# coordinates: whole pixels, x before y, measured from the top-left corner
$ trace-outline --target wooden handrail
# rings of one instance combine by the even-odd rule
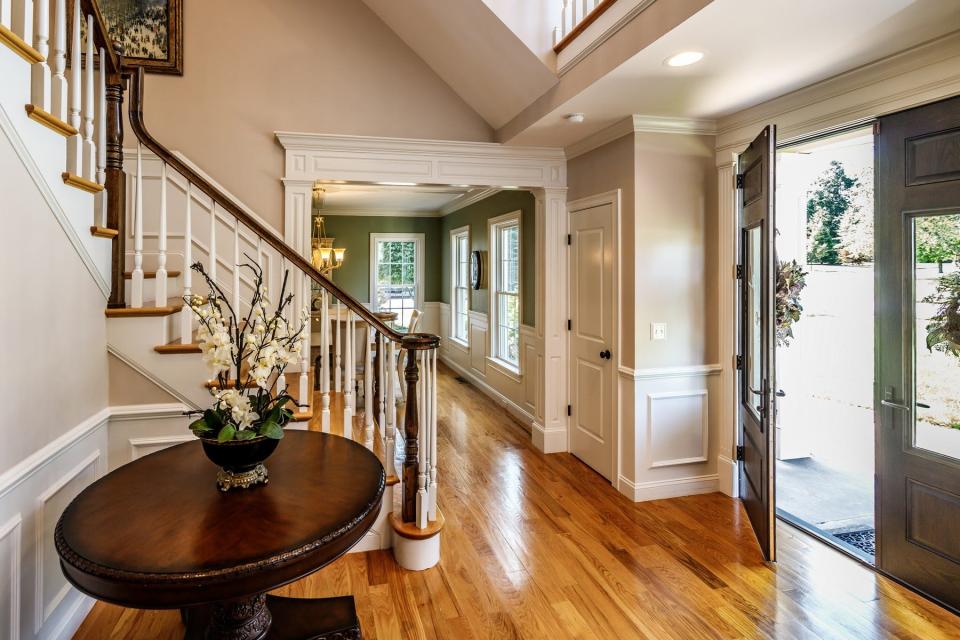
[[[107,26],[97,0],[80,0],[81,15],[92,15],[94,20],[94,37],[95,49],[103,48],[106,58],[101,64],[105,64],[107,74],[119,74],[121,70],[121,60],[116,51]]]
[[[135,135],[144,146],[210,198],[222,209],[230,214],[276,250],[292,264],[300,269],[315,282],[331,293],[365,321],[391,340],[400,344],[406,335],[390,327],[341,288],[325,276],[308,261],[267,228],[243,210],[228,196],[185,163],[150,135],[145,126],[143,117],[144,71],[142,67],[133,72],[131,79],[129,106],[130,124]]]
[[[617,0],[603,0],[595,7],[578,23],[553,47],[553,51],[558,54],[564,49],[614,4]]]

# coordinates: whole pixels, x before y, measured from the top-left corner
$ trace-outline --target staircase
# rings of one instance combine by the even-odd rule
[[[53,194],[72,221],[88,217],[88,234],[80,240],[94,258],[109,298],[106,310],[108,350],[187,405],[197,409],[209,406],[211,384],[195,338],[196,320],[183,298],[207,293],[196,288],[190,264],[200,262],[237,309],[248,309],[253,283],[239,264],[259,264],[270,293],[278,293],[285,278],[294,297],[289,320],[296,323],[296,309],[311,310],[310,330],[304,333],[300,361],[276,382],[278,390],[287,390],[299,404],[290,428],[312,429],[351,438],[371,449],[382,460],[389,482],[380,519],[361,549],[393,547],[397,562],[407,569],[423,569],[437,563],[443,518],[437,504],[437,362],[439,337],[428,334],[402,334],[337,286],[310,263],[306,238],[302,252],[287,244],[273,229],[199,168],[152,137],[144,124],[144,71],[127,66],[109,37],[97,0],[52,0],[0,0],[0,41],[29,64],[29,88],[3,78],[3,105],[22,99],[25,113],[42,134],[24,130],[22,137],[46,182],[64,185]],[[125,142],[123,102],[129,104],[130,137]],[[398,351],[408,354],[403,372],[396,371]],[[400,403],[399,384],[404,384],[406,402]]]

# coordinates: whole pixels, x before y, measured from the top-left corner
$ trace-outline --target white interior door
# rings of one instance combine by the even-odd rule
[[[611,202],[570,211],[570,293],[571,315],[570,341],[571,363],[571,452],[607,479],[611,479],[613,470],[613,395],[612,386],[616,372],[613,356],[614,306],[613,290],[614,210]]]

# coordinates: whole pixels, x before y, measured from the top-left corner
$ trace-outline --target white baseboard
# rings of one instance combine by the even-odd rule
[[[739,497],[739,488],[738,484],[739,478],[739,472],[738,463],[725,456],[721,455],[718,458],[717,470],[718,468],[718,490],[728,496],[735,497]]]
[[[441,354],[439,359],[459,375],[467,380],[497,404],[505,409],[529,431],[535,432],[534,417],[527,411],[466,369],[462,367],[451,359]],[[564,431],[564,441],[562,450],[566,450],[565,433]]]
[[[708,474],[710,475],[695,476],[683,478],[635,483],[620,475],[618,480],[616,489],[635,502],[663,499],[716,492],[718,488],[718,474]]]
[[[531,423],[532,431],[532,443],[537,449],[543,453],[553,453],[566,452],[568,449],[568,441],[566,429],[558,429],[548,430],[535,421]]]

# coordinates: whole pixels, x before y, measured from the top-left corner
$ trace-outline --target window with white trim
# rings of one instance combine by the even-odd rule
[[[490,245],[491,289],[491,358],[519,372],[520,364],[520,328],[521,306],[520,241],[521,243],[520,211],[490,219],[489,236]]]
[[[372,307],[376,311],[391,311],[397,313],[397,319],[392,323],[398,330],[405,331],[409,325],[411,315],[414,309],[423,310],[423,234],[409,234],[381,233],[371,235],[370,260],[370,287]]]
[[[469,227],[463,227],[451,231],[451,254],[452,268],[451,315],[451,325],[450,338],[464,344],[468,343],[470,281],[470,242]]]

